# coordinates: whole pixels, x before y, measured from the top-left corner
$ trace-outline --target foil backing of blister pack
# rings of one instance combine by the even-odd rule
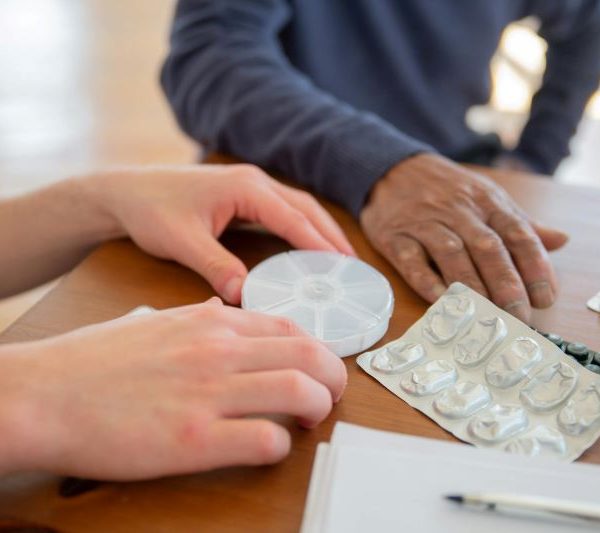
[[[428,416],[445,429],[460,439],[480,447],[497,448],[514,453],[550,456],[566,461],[575,461],[600,435],[600,379],[566,355],[553,343],[479,294],[460,283],[454,283],[403,336],[376,350],[364,353],[356,359],[359,366],[393,393]]]

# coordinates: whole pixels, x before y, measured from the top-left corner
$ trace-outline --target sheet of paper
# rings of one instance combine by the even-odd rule
[[[586,527],[473,511],[458,507],[444,500],[441,496],[451,493],[488,491],[518,493],[596,502],[600,503],[600,468],[593,465],[560,463],[549,459],[535,459],[489,450],[476,449],[470,446],[371,430],[341,423],[336,426],[330,446],[320,444],[307,503],[307,510],[302,529],[303,533],[324,532],[330,533],[408,531],[453,533],[458,532],[558,532],[594,530]]]

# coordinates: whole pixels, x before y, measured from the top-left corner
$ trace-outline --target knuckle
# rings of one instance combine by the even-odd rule
[[[487,232],[480,232],[475,238],[473,242],[473,248],[475,252],[483,254],[495,254],[499,252],[503,247],[502,241],[498,235],[492,231]]]
[[[494,278],[494,283],[498,289],[506,292],[511,291],[522,293],[522,284],[520,279],[516,272],[512,270],[506,269],[498,273]]]
[[[443,237],[437,242],[435,247],[438,254],[444,256],[451,256],[455,254],[460,253],[464,250],[464,244],[462,240],[456,237],[447,235]]]
[[[197,319],[206,319],[214,317],[216,313],[216,306],[206,305],[203,302],[202,304],[194,305],[192,309],[191,308],[190,318],[195,321]]]
[[[229,258],[225,257],[213,257],[206,262],[206,268],[205,275],[210,277],[225,276],[229,275],[233,276],[238,273],[236,267]]]
[[[284,228],[282,232],[283,237],[286,238],[299,227],[303,227],[309,225],[309,221],[307,217],[301,212],[297,210],[291,210],[286,217],[287,223]]]
[[[306,191],[298,189],[294,189],[297,193],[298,197],[302,199],[304,202],[313,206],[320,206],[319,202],[316,199],[313,195]]]
[[[430,292],[431,288],[437,285],[437,281],[433,275],[427,272],[419,270],[411,270],[404,276],[409,285],[413,287],[418,292],[422,293],[426,293]]]
[[[260,168],[254,165],[245,163],[240,164],[232,165],[232,171],[238,178],[246,180],[259,181],[264,181],[267,176]]]
[[[172,358],[172,363],[175,368],[183,369],[189,371],[195,370],[203,371],[203,366],[204,358],[199,355],[202,353],[210,354],[217,360],[221,360],[220,354],[222,349],[221,347],[222,343],[215,342],[215,339],[203,336],[198,339],[198,336],[190,335],[190,338],[183,342],[179,349],[174,352]]]
[[[320,357],[322,352],[322,348],[319,343],[315,340],[309,337],[305,338],[299,339],[298,346],[299,352],[302,359],[310,365],[316,364]]]
[[[266,421],[260,423],[257,427],[255,436],[258,458],[260,462],[272,462],[280,459],[282,453],[280,439],[280,432],[277,427],[273,423]]]
[[[430,221],[419,221],[412,226],[412,232],[418,235],[428,234],[435,230],[435,224]]]
[[[507,244],[515,247],[519,247],[537,245],[536,239],[532,231],[522,222],[513,222],[505,229],[504,240]]]
[[[480,286],[481,284],[480,280],[475,276],[473,272],[469,271],[459,271],[455,273],[451,273],[448,277],[449,282],[455,281],[459,281],[471,287]]]
[[[393,237],[390,241],[390,247],[396,250],[396,255],[399,261],[404,262],[411,262],[420,257],[421,253],[421,249],[419,244],[414,240],[410,238],[403,238],[399,241],[394,242]]]
[[[309,223],[307,216],[302,212],[298,210],[293,210],[290,214],[290,220],[289,227],[291,228],[297,225],[304,225]]]
[[[285,336],[298,336],[300,333],[300,329],[293,320],[285,317],[274,317],[275,324],[278,331],[279,331]]]
[[[180,445],[184,448],[190,448],[202,454],[209,451],[210,446],[209,425],[209,421],[203,417],[191,413],[184,416],[178,428],[176,438]]]
[[[283,385],[287,394],[289,394],[292,398],[301,399],[305,399],[305,397],[309,396],[308,391],[309,387],[308,378],[304,373],[296,369],[290,369],[286,371],[283,381]]]

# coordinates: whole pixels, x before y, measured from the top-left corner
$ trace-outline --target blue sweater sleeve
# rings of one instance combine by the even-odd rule
[[[569,140],[575,132],[587,101],[598,85],[600,78],[600,3],[596,0],[539,0],[534,8],[541,20],[540,34],[548,43],[545,73],[541,87],[533,98],[529,120],[524,129],[515,152],[540,172],[552,174],[561,160],[569,154]]]
[[[290,5],[284,0],[179,0],[171,36],[171,51],[163,68],[161,82],[179,123],[186,133],[210,149],[233,154],[249,162],[277,170],[311,188],[323,196],[341,204],[357,217],[373,184],[397,163],[413,154],[434,149],[402,133],[376,115],[354,109],[321,90],[289,63],[277,38],[290,15]]]

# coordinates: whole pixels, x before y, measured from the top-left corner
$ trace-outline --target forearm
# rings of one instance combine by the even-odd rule
[[[248,161],[280,171],[328,198],[341,203],[357,216],[374,183],[399,161],[418,152],[433,149],[404,134],[379,117],[353,108],[317,87],[288,62],[277,38],[290,13],[285,1],[261,2],[254,0],[217,0],[204,2],[180,1],[172,36],[172,50],[163,70],[163,86],[182,128],[195,139],[213,149],[231,153]]]
[[[33,466],[33,455],[37,446],[33,445],[28,435],[32,425],[36,424],[35,415],[30,408],[32,390],[31,383],[31,374],[28,367],[28,352],[32,343],[22,344],[0,345],[0,436],[0,476],[19,471],[28,469]]]
[[[533,98],[529,122],[525,127],[515,152],[538,172],[551,174],[563,158],[569,155],[569,140],[575,132],[588,99],[597,88],[600,80],[600,5],[588,2],[587,7],[581,4],[577,9],[564,2],[553,3],[549,2],[539,7],[543,21],[540,34],[548,40],[547,62],[542,86]]]
[[[89,178],[66,180],[41,190],[19,197],[0,201],[0,298],[17,293],[59,276],[73,267],[95,245],[117,234],[117,228],[112,218],[104,212],[97,199],[96,184]]]

